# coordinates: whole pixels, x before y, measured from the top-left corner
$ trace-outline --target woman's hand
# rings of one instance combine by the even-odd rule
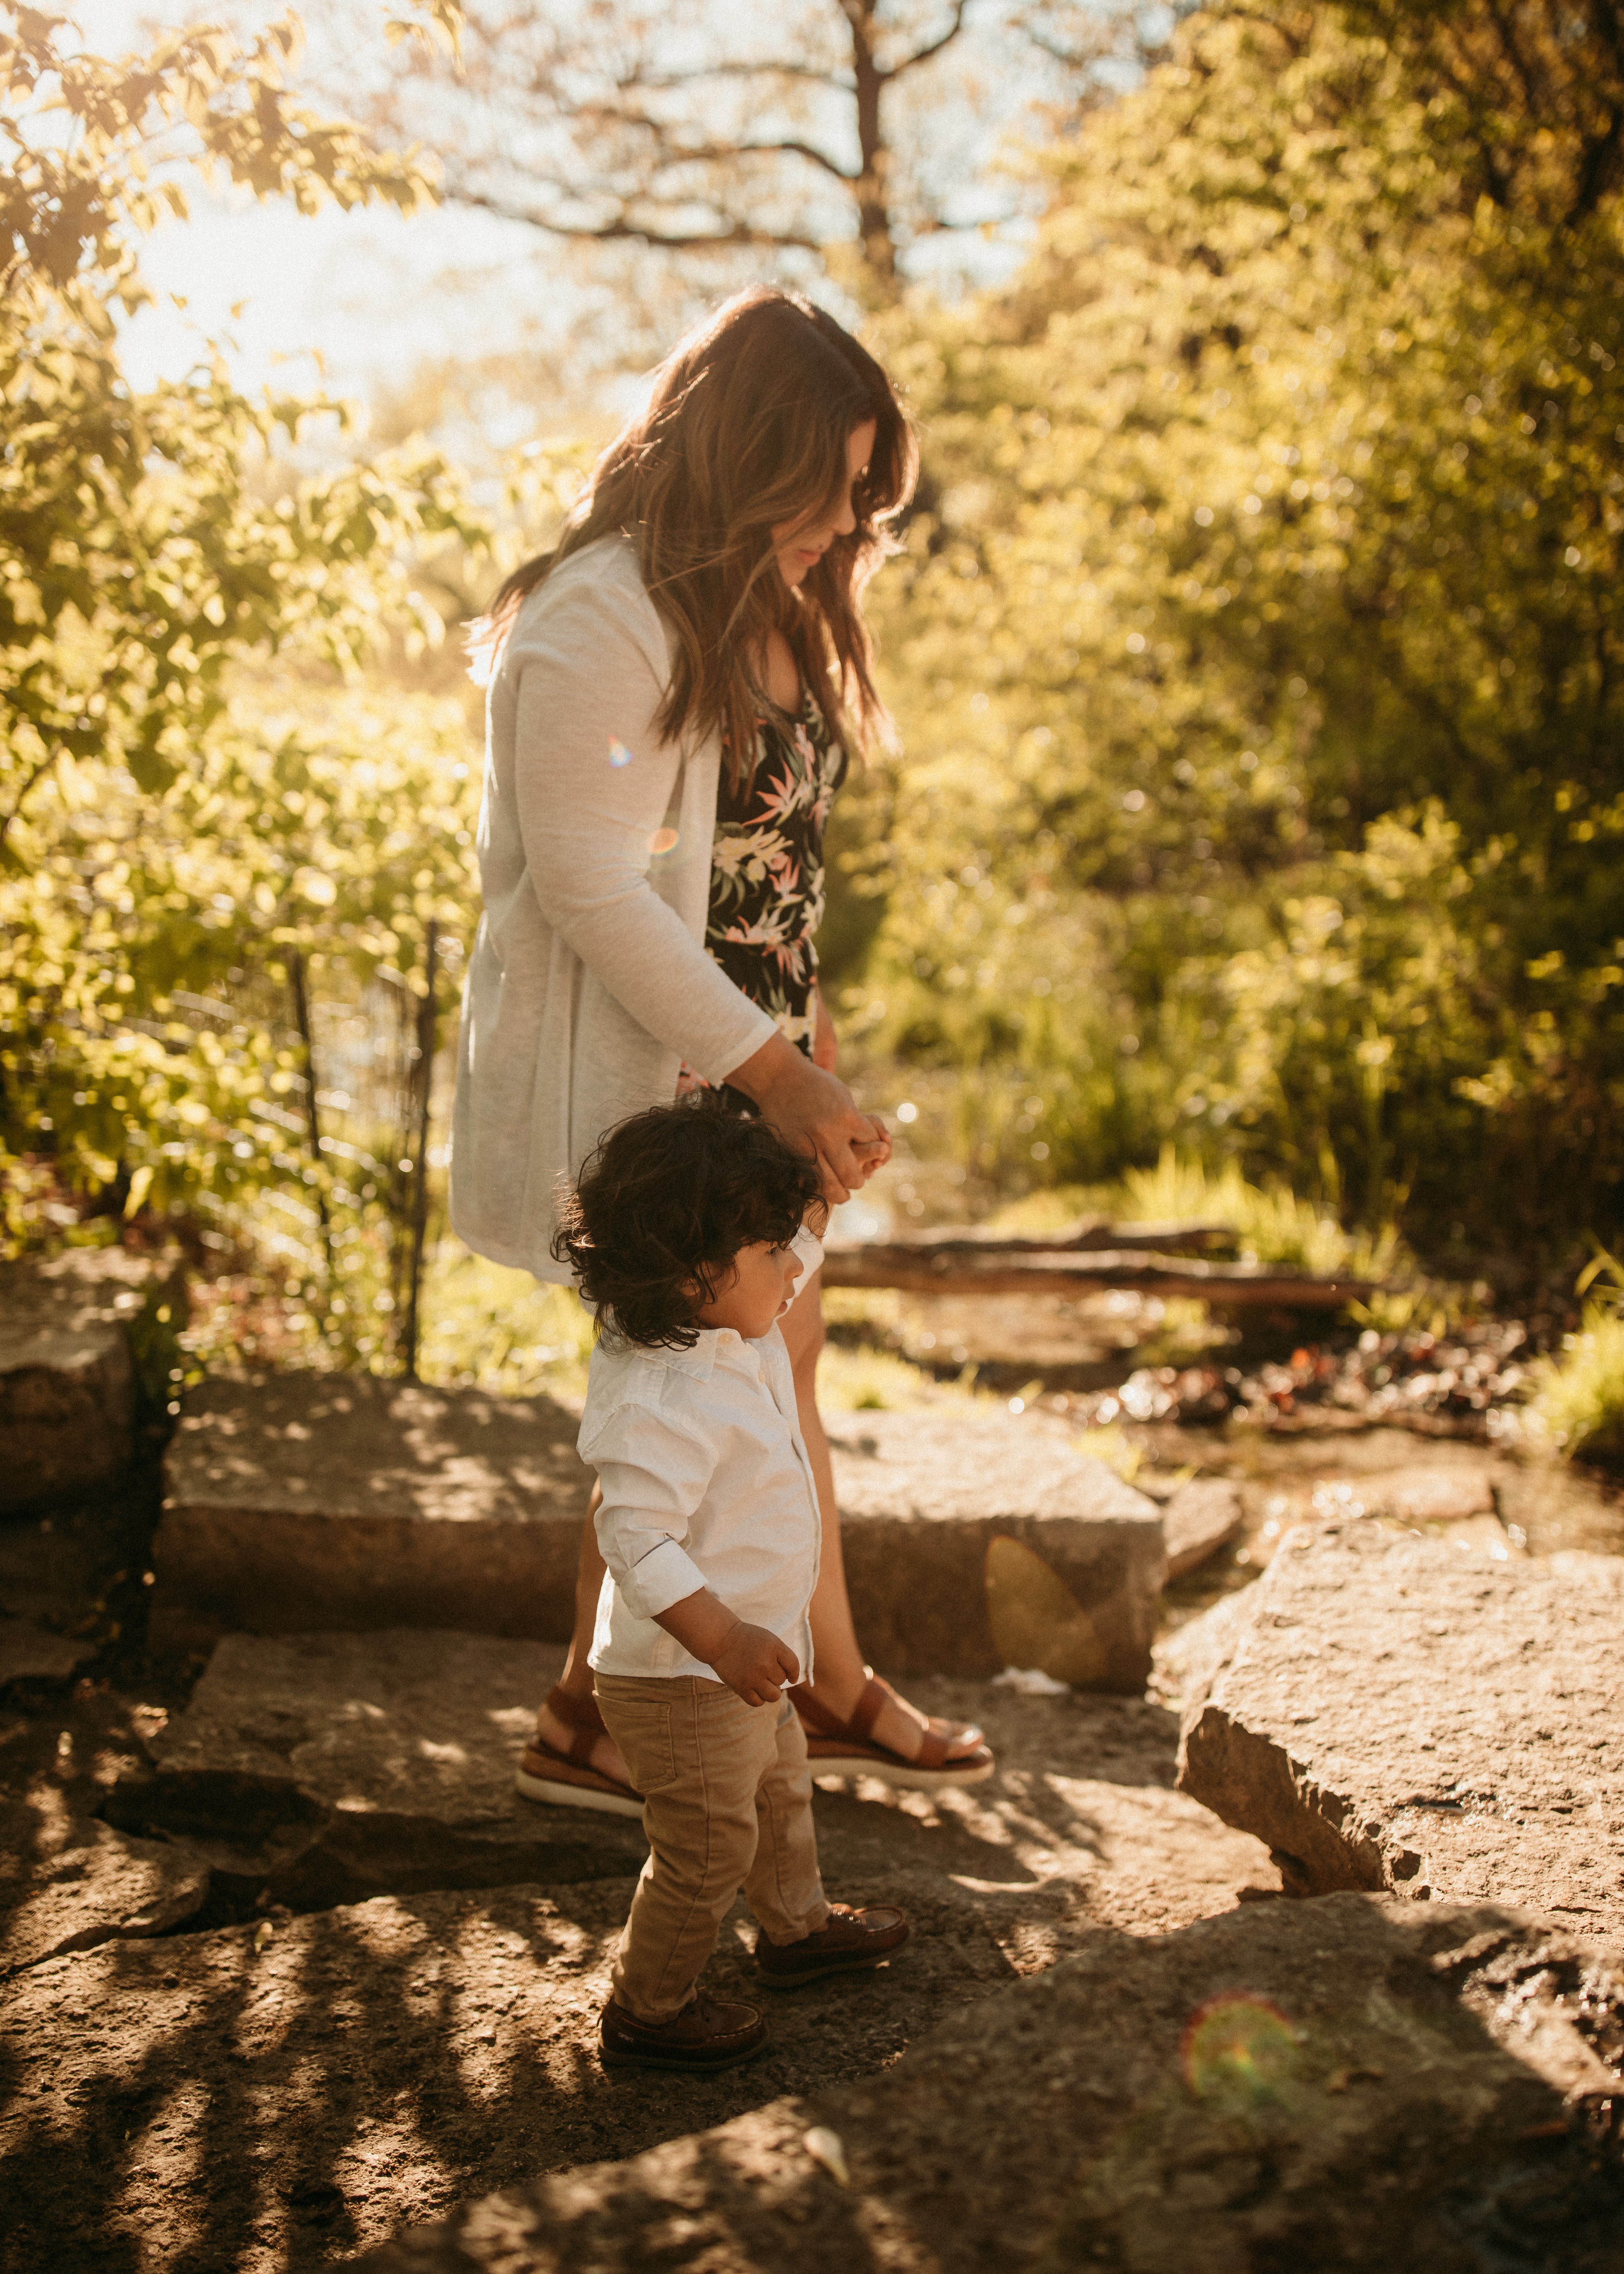
[[[823,1176],[825,1198],[832,1206],[847,1200],[889,1154],[890,1141],[882,1120],[861,1112],[844,1083],[816,1064],[778,1034],[725,1078],[755,1102],[764,1118],[793,1146],[816,1156]]]

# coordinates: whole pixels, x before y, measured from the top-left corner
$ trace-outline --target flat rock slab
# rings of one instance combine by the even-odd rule
[[[214,1380],[187,1398],[167,1458],[165,1510],[154,1541],[154,1636],[167,1646],[207,1647],[222,1631],[277,1633],[417,1626],[564,1642],[569,1635],[579,1534],[593,1478],[574,1449],[579,1419],[547,1398],[503,1400],[472,1391],[437,1391],[361,1376],[286,1373]]]
[[[1141,1691],[1147,1674],[1165,1565],[1161,1510],[1099,1460],[1078,1451],[1072,1433],[1045,1417],[928,1411],[827,1416],[849,1590],[865,1653],[881,1669],[907,1675],[928,1672],[989,1677],[1002,1667],[988,1611],[984,1576],[988,1546],[996,1537],[1012,1538],[1043,1559],[1069,1590],[1093,1630],[1099,1674],[1088,1686],[1127,1695]]]
[[[1200,1479],[1179,1487],[1163,1504],[1162,1512],[1167,1558],[1167,1579],[1171,1582],[1200,1567],[1240,1532],[1244,1521],[1244,1509],[1239,1488],[1229,1480]]]
[[[294,1632],[417,1626],[562,1642],[570,1632],[578,1539],[592,1478],[575,1453],[576,1418],[551,1403],[410,1389],[365,1378],[288,1374],[210,1383],[188,1401],[169,1456],[165,1510],[154,1543],[154,1637],[165,1646],[206,1648],[223,1631]],[[989,1540],[1002,1532],[1042,1555],[1077,1597],[1098,1638],[1099,1688],[1129,1693],[1143,1689],[1163,1569],[1160,1512],[1045,1418],[969,1412],[838,1416],[831,1437],[848,1573],[867,1656],[885,1672],[989,1676],[1002,1665],[987,1615],[982,1570]]]
[[[186,1708],[150,1742],[154,1770],[121,1781],[106,1803],[110,1820],[132,1833],[184,1838],[210,1859],[220,1894],[309,1909],[375,1894],[538,1881],[556,1885],[636,1871],[646,1851],[639,1824],[630,1819],[528,1803],[514,1794],[513,1772],[540,1701],[560,1669],[561,1653],[540,1645],[455,1633],[393,1631],[375,1634],[226,1638],[217,1647]]]
[[[416,1632],[379,1636],[229,1638],[218,1647],[187,1708],[149,1740],[152,1767],[132,1766],[112,1788],[104,1811],[121,1829],[181,1840],[211,1861],[221,1895],[306,1909],[380,1893],[540,1881],[555,1886],[636,1871],[646,1850],[637,1822],[523,1802],[512,1791],[513,1769],[539,1700],[560,1669],[561,1653],[545,1646]],[[1278,1886],[1266,1850],[1172,1788],[1177,1722],[1169,1712],[1138,1701],[1078,1697],[1028,1700],[997,1689],[935,1680],[915,1690],[926,1709],[982,1723],[1000,1760],[995,1779],[969,1791],[898,1794],[870,1780],[831,1781],[816,1802],[826,1882],[840,1895],[895,1871],[956,1880],[1007,1909],[1010,1931],[1034,1964],[1048,1962],[1079,1924],[1100,1919],[1149,1932],[1232,1904],[1240,1886]]]
[[[9,1975],[52,1957],[124,1939],[163,1936],[200,1914],[212,1889],[209,1864],[184,1844],[130,1838],[101,1820],[99,1812],[113,1783],[149,1764],[144,1735],[163,1715],[87,1683],[33,1713],[13,1704],[0,1709],[0,1975]]]
[[[1356,1521],[1288,1534],[1207,1679],[1185,1705],[1179,1784],[1227,1820],[1267,1841],[1296,1892],[1387,1886],[1410,1894],[1519,1902],[1610,1933],[1624,1931],[1624,1563],[1594,1559],[1580,1578],[1531,1562],[1507,1563]]]
[[[129,1837],[96,1820],[71,1816],[36,1799],[0,1807],[0,1976],[9,1975],[56,1956],[113,1941],[160,1936],[178,1929],[202,1909],[211,1890],[209,1863],[189,1847]]]
[[[1274,1881],[1264,1849],[1170,1788],[1176,1723],[1144,1701],[1095,1697],[1031,1700],[939,1679],[919,1685],[921,1706],[983,1719],[1005,1766],[988,1786],[940,1796],[821,1791],[816,1803],[826,1883],[851,1901],[901,1901],[917,1924],[917,1940],[883,1971],[772,2002],[773,2045],[763,2060],[718,2079],[605,2078],[594,2050],[610,1955],[633,1891],[630,1874],[562,1886],[422,1893],[49,1961],[9,1986],[0,2038],[0,2230],[15,2233],[18,2263],[138,2274],[230,2267],[239,2274],[302,2274],[490,2189],[606,2157],[623,2157],[793,2093],[824,2093],[881,2070],[946,2018],[1113,1929],[1154,1937],[1236,1904],[1238,1888]],[[706,1985],[721,1997],[753,1995],[752,1928],[741,1907],[726,1924]],[[507,1767],[508,1739],[485,1740]]]
[[[49,1258],[0,1262],[0,1514],[80,1490],[117,1473],[132,1457],[137,1384],[127,1329],[140,1311],[154,1276],[151,1262],[115,1250],[77,1249]]]
[[[1617,1955],[1514,1914],[1341,1894],[1321,1903],[1263,1905],[1139,1944],[1106,1933],[1042,1977],[998,1992],[945,2024],[882,2076],[818,2097],[792,2097],[625,2162],[579,2169],[485,2198],[433,2229],[403,2235],[358,2262],[374,2274],[634,2274],[655,2266],[721,2274],[822,2274],[849,2266],[912,2274],[1105,2266],[1136,2274],[1244,2274],[1259,2268],[1391,2268],[1395,2274],[1472,2274],[1484,2267],[1538,2266],[1543,2274],[1617,2274],[1624,2180],[1611,2111],[1624,2084],[1624,1977]],[[815,2127],[842,2150],[849,2187],[808,2152]]]
[[[0,1685],[19,1681],[58,1681],[65,1679],[97,1653],[101,1645],[94,1636],[75,1638],[61,1635],[31,1620],[0,1615]]]

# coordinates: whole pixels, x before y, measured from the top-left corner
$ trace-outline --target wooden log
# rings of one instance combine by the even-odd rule
[[[951,1226],[909,1233],[890,1245],[922,1254],[1008,1255],[1131,1250],[1137,1252],[1200,1254],[1214,1247],[1234,1245],[1236,1235],[1228,1226],[1191,1223],[1117,1224],[1109,1218],[1083,1219],[1048,1233],[1016,1234],[986,1226]]]
[[[932,1251],[914,1243],[873,1243],[831,1247],[826,1253],[823,1276],[827,1286],[943,1295],[1081,1294],[1121,1289],[1202,1301],[1221,1308],[1333,1309],[1369,1296],[1375,1284],[1365,1280],[1321,1278],[1262,1267],[1162,1258],[1140,1249],[1084,1254],[1077,1252],[979,1254],[951,1246]]]

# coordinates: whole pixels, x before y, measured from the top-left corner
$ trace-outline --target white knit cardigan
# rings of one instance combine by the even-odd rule
[[[573,1275],[549,1254],[560,1179],[575,1175],[602,1135],[628,1115],[672,1096],[681,1061],[717,1083],[754,1053],[775,1031],[774,1020],[730,982],[703,948],[720,757],[717,735],[686,749],[661,738],[654,723],[671,672],[667,632],[643,583],[633,542],[614,535],[568,559],[523,601],[488,690],[486,755],[478,842],[484,906],[463,990],[453,1136],[450,1210],[454,1230],[477,1253],[558,1284]]]

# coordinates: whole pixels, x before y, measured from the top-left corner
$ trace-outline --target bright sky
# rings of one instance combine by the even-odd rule
[[[545,318],[562,282],[549,280],[547,250],[530,228],[471,212],[442,207],[403,218],[383,207],[302,216],[284,202],[259,203],[246,192],[215,198],[189,184],[190,222],[165,222],[142,242],[140,261],[157,303],[123,325],[125,368],[134,386],[182,374],[195,363],[207,339],[224,345],[239,384],[304,389],[317,383],[319,356],[329,389],[364,394],[375,380],[404,381],[419,364],[472,338],[486,354],[516,345]],[[147,47],[146,26],[209,19],[206,0],[190,7],[154,5],[153,0],[79,0],[73,12],[88,46],[108,55]]]
[[[467,361],[546,347],[590,315],[593,277],[554,240],[528,225],[451,205],[403,219],[381,207],[346,215],[334,207],[306,218],[282,202],[259,203],[246,192],[214,197],[190,184],[191,221],[165,221],[141,245],[141,263],[156,303],[124,325],[124,368],[137,388],[192,368],[208,341],[224,349],[239,385],[304,392],[320,383],[339,395],[366,396],[380,388],[403,388],[424,362],[455,355]],[[142,51],[154,28],[221,19],[261,25],[282,13],[281,0],[66,0],[88,47],[105,55]],[[312,37],[342,51],[325,56],[329,78],[362,90],[382,56],[383,0],[366,0],[351,12],[305,0],[301,11]],[[665,335],[658,302],[618,285],[601,260],[597,291],[616,307],[643,306],[651,328]],[[991,275],[1007,268],[1014,245],[942,237],[937,248],[969,245],[966,257]]]

